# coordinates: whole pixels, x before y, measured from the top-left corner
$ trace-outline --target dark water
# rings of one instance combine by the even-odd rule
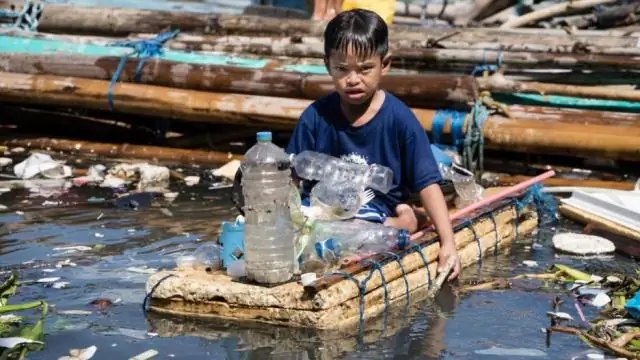
[[[58,289],[42,284],[23,285],[12,302],[43,299],[55,306],[47,321],[46,348],[41,352],[30,354],[29,359],[56,359],[67,354],[70,348],[99,347],[94,359],[127,359],[151,348],[159,351],[158,359],[411,359],[525,359],[531,356],[478,355],[475,351],[494,347],[535,349],[543,352],[539,358],[567,359],[588,349],[576,338],[567,335],[555,334],[548,349],[541,329],[549,324],[544,314],[549,310],[553,292],[539,290],[539,281],[518,282],[513,290],[475,293],[458,299],[446,289],[435,304],[419,303],[391,312],[386,320],[380,319],[366,325],[362,338],[329,332],[319,332],[263,326],[239,326],[224,322],[197,322],[145,314],[142,309],[147,274],[133,272],[128,268],[164,268],[173,266],[176,257],[216,238],[220,221],[233,219],[236,215],[229,200],[229,189],[210,190],[205,187],[181,188],[179,197],[168,207],[153,207],[136,211],[119,210],[86,202],[91,197],[107,197],[111,190],[74,188],[56,197],[46,198],[26,190],[14,190],[0,195],[0,203],[9,208],[0,214],[0,268],[17,269],[22,281],[56,276],[69,283],[69,288]],[[632,267],[632,263],[624,258],[581,260],[559,257],[547,246],[549,235],[555,230],[547,228],[534,237],[520,240],[506,253],[485,258],[481,264],[464,270],[463,278],[484,278],[542,271],[557,260],[580,268],[586,265],[602,268]],[[66,254],[53,248],[82,245],[92,247],[97,244],[105,246]],[[99,298],[111,299],[116,305],[100,311],[88,303]],[[55,312],[66,310],[89,310],[91,315],[62,315]],[[69,259],[78,266],[57,268],[54,264]],[[536,260],[540,265],[531,269],[521,264],[523,260]],[[562,310],[575,315],[575,308],[567,301]]]

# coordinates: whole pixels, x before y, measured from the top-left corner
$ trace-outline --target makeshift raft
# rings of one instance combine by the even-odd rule
[[[233,320],[241,322],[253,322],[322,329],[344,328],[375,317],[395,305],[423,299],[435,278],[439,245],[435,232],[431,231],[407,249],[380,255],[318,279],[312,286],[304,287],[295,281],[273,287],[266,287],[234,281],[221,272],[210,274],[203,271],[162,271],[151,276],[147,283],[147,300],[151,311],[172,315]],[[475,212],[468,218],[454,222],[455,240],[462,266],[466,267],[479,262],[486,254],[496,254],[520,236],[528,234],[536,227],[545,207],[538,188],[508,199],[503,199]]]

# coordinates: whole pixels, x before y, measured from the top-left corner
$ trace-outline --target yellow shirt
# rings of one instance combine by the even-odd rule
[[[368,10],[372,11],[376,13],[382,18],[383,18],[387,25],[391,25],[395,12],[396,4],[396,0],[344,0],[342,4],[341,11],[345,11],[354,9],[359,8]]]

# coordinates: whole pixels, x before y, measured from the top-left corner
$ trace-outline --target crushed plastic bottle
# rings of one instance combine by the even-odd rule
[[[455,202],[457,208],[461,208],[482,200],[483,194],[483,187],[476,183],[474,176],[472,172],[454,163],[451,167],[449,167],[439,163],[439,168],[443,179],[449,180],[453,182],[454,188],[457,195]]]
[[[244,256],[247,278],[260,283],[273,284],[285,282],[292,278],[294,270],[295,249],[294,242],[294,230],[289,206],[292,186],[289,156],[280,148],[271,142],[272,136],[270,132],[258,132],[257,137],[257,144],[247,151],[241,164],[245,219],[244,250]]]
[[[323,181],[327,183],[343,183],[348,182],[356,185],[360,185],[374,189],[386,194],[390,191],[393,180],[393,171],[388,167],[376,164],[368,165],[347,162],[332,156],[326,154],[310,151],[304,151],[292,157],[292,164],[295,169],[298,176],[305,179]]]
[[[221,257],[221,251],[220,247],[216,244],[204,244],[197,248],[195,252],[196,267],[207,270],[215,271],[220,269],[222,264]]]
[[[400,230],[379,224],[364,222],[326,221],[315,221],[310,236],[310,242],[303,253],[303,265],[306,269],[310,269],[304,262],[314,263],[320,261],[326,263],[333,263],[344,257],[355,255],[368,255],[390,250],[396,248],[403,248],[409,243],[410,235],[407,230]]]
[[[333,183],[321,181],[312,188],[310,196],[310,205],[314,210],[314,215],[312,220],[340,220],[352,218],[362,206],[362,195],[363,187],[349,182],[337,183]]]

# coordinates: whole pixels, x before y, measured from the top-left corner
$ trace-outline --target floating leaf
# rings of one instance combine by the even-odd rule
[[[559,264],[555,264],[554,266],[575,280],[579,280],[586,281],[588,282],[593,280],[591,275],[578,270],[572,268],[568,266]]]
[[[3,338],[0,338],[0,347],[3,348],[11,349],[18,345],[28,343],[42,343],[39,341],[35,341],[31,339],[22,337],[7,337]]]

